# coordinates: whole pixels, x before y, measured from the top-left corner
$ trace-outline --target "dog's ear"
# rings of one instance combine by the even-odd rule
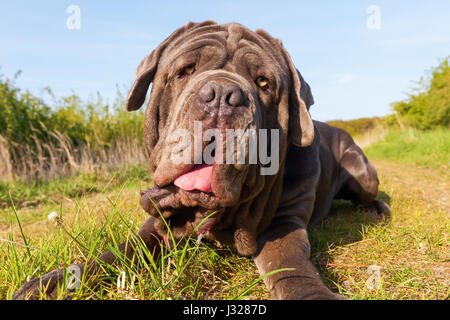
[[[295,67],[290,56],[280,40],[272,37],[264,30],[258,29],[255,32],[266,39],[270,43],[276,47],[283,56],[287,65],[290,79],[289,98],[289,137],[291,142],[296,146],[303,147],[311,145],[314,139],[314,128],[313,123],[308,111],[310,106],[314,103],[314,100],[309,86]]]
[[[314,99],[312,94],[311,89],[309,85],[303,78],[300,72],[296,69],[298,75],[301,83],[300,94],[301,98],[302,98],[306,105],[307,110],[309,111],[310,107],[310,106],[314,104]]]
[[[133,85],[127,97],[126,104],[126,109],[129,111],[133,111],[139,109],[143,104],[145,100],[147,92],[151,82],[152,82],[156,73],[159,61],[164,50],[168,45],[172,41],[188,30],[197,27],[207,26],[217,23],[213,21],[206,21],[201,23],[195,23],[189,22],[174,32],[167,38],[154,50],[140,62],[136,70],[136,77]]]
[[[300,73],[295,67],[288,52],[280,43],[284,57],[288,65],[291,81],[289,104],[289,134],[291,142],[296,146],[303,147],[311,145],[314,139],[314,128],[313,123],[308,111],[310,106],[314,103],[310,87],[304,80]]]
[[[148,89],[155,75],[158,61],[165,46],[161,45],[142,60],[138,66],[136,70],[136,78],[130,91],[127,97],[126,103],[126,107],[127,111],[134,111],[139,109],[143,104],[145,100]]]

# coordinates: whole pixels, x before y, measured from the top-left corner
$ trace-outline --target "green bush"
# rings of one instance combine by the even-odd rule
[[[115,101],[110,105],[104,103],[102,97],[98,93],[95,101],[84,102],[80,97],[74,94],[56,100],[50,89],[45,89],[52,101],[51,107],[43,99],[33,96],[29,91],[23,92],[15,86],[14,80],[0,78],[0,134],[12,145],[28,145],[32,148],[36,147],[35,137],[42,143],[52,138],[48,133],[57,131],[69,137],[74,146],[85,143],[107,147],[119,139],[136,139],[141,145],[143,141],[143,123],[144,115],[142,111],[129,113],[124,109],[124,96],[118,88]]]
[[[407,100],[392,104],[393,110],[397,112],[400,121],[405,125],[420,129],[430,129],[436,127],[449,127],[450,113],[450,70],[449,61],[450,57],[447,57],[436,67],[431,70],[429,79],[421,79],[421,86],[423,88],[418,89],[416,94],[410,94]]]
[[[44,123],[51,124],[52,112],[50,108],[40,99],[28,92],[22,93],[19,89],[14,86],[14,82],[8,79],[4,80],[0,78],[0,133],[7,141],[22,144],[32,144],[32,137],[33,132],[32,128],[41,128],[40,122]]]
[[[431,69],[429,77],[420,79],[420,89],[415,89],[416,94],[409,94],[408,98],[404,101],[396,102],[391,105],[395,113],[382,117],[363,118],[352,120],[337,120],[327,121],[328,124],[345,130],[354,137],[362,136],[369,131],[377,127],[381,127],[389,129],[396,129],[400,127],[404,129],[410,128],[423,130],[427,130],[435,128],[449,128],[450,122],[450,56],[441,61],[438,66]]]

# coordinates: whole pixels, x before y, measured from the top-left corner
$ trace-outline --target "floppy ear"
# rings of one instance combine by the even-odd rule
[[[127,111],[133,111],[137,110],[141,107],[145,100],[148,89],[153,79],[156,72],[156,68],[163,48],[160,46],[143,59],[136,69],[136,78],[130,91],[127,97],[126,103],[126,107]]]
[[[293,64],[292,59],[280,42],[283,54],[288,65],[291,79],[289,110],[289,135],[292,143],[299,147],[303,147],[311,145],[314,139],[314,128],[313,123],[308,111],[310,106],[314,103],[310,88]]]
[[[217,23],[209,20],[201,23],[195,23],[189,22],[174,32],[167,38],[153,51],[141,61],[136,70],[136,78],[132,87],[127,97],[126,104],[126,109],[129,111],[135,111],[141,107],[145,100],[148,89],[155,76],[160,58],[164,50],[171,41],[186,31],[194,27],[200,27],[215,24]]]
[[[296,69],[298,75],[300,79],[301,84],[300,95],[304,102],[305,102],[307,110],[309,111],[310,107],[310,106],[314,104],[314,99],[311,90],[310,86],[308,84],[303,78],[300,72]]]

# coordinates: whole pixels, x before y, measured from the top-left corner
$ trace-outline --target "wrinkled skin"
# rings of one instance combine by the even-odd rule
[[[151,215],[138,232],[138,237],[157,255],[160,241],[166,236],[167,230],[155,206],[169,222],[173,235],[179,239],[191,234],[204,218],[216,211],[196,232],[211,240],[217,240],[234,248],[241,255],[252,256],[261,274],[281,268],[294,268],[265,278],[265,282],[274,299],[342,299],[324,286],[309,258],[310,247],[306,228],[326,218],[334,198],[349,199],[380,214],[390,212],[387,205],[375,199],[378,189],[377,172],[346,132],[312,120],[308,112],[310,106],[314,103],[310,88],[296,69],[281,42],[260,29],[254,32],[236,23],[221,25],[208,21],[202,23],[188,23],[176,31],[140,63],[136,72],[136,79],[127,99],[127,110],[139,109],[144,102],[149,85],[153,83],[152,90],[146,113],[144,132],[150,170],[155,186],[141,193],[141,207]],[[173,134],[178,129],[185,129],[195,137],[194,120],[202,124],[202,133],[209,129],[215,129],[225,137],[226,129],[279,129],[278,168],[275,174],[261,175],[262,163],[226,164],[220,162],[220,155],[216,154],[212,169],[211,192],[183,190],[174,185],[175,179],[193,168],[198,161],[196,153],[190,152],[188,163],[177,163],[172,157],[181,153]],[[33,298],[48,283],[48,297],[55,297],[56,284],[62,280],[61,272],[53,272],[24,284],[14,296],[15,299]],[[108,252],[99,258],[107,264],[116,264],[113,254]],[[129,242],[120,245],[130,259],[133,255],[133,245]],[[87,276],[99,271],[95,263],[89,263]],[[249,159],[248,142],[243,141],[245,158]],[[199,149],[204,150],[211,141],[202,141]],[[268,86],[258,86],[261,75]],[[222,143],[226,150],[225,141],[216,140],[217,145]]]

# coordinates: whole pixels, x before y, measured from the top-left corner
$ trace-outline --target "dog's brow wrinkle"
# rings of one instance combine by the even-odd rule
[[[227,53],[228,51],[230,57],[232,57],[237,48],[239,43],[242,38],[243,34],[242,33],[241,26],[236,24],[230,24],[228,27],[227,40],[226,38],[227,44]]]

